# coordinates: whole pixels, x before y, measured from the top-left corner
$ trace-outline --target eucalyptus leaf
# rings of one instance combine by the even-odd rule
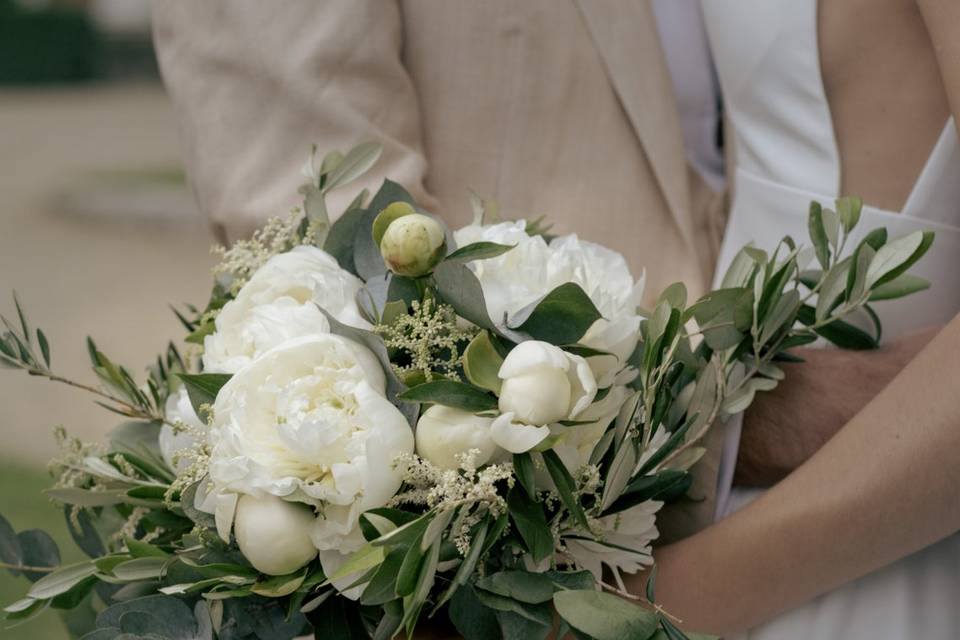
[[[451,620],[459,633],[467,640],[492,640],[500,637],[500,631],[495,612],[481,603],[472,585],[466,585],[456,591],[450,602],[449,615]]]
[[[543,298],[520,311],[510,321],[510,328],[521,331],[537,339],[556,345],[576,344],[594,323],[602,317],[593,302],[580,286],[574,283],[565,283],[554,289]]]
[[[413,402],[436,404],[457,408],[471,412],[479,412],[497,409],[497,399],[485,390],[468,384],[447,380],[436,380],[412,387],[396,396],[401,400]]]
[[[16,532],[7,520],[0,514],[0,562],[12,565],[22,565],[22,550]],[[16,576],[19,573],[14,572]]]
[[[554,593],[553,601],[558,614],[572,627],[598,640],[622,640],[626,638],[645,640],[651,637],[657,630],[658,620],[656,615],[614,595],[592,590],[567,590]]]
[[[40,529],[30,529],[18,533],[18,538],[22,552],[22,561],[24,565],[36,567],[58,567],[61,561],[58,546],[50,535]],[[23,571],[24,575],[31,581],[36,582],[48,574],[49,572]]]
[[[531,604],[536,604],[550,601],[555,590],[552,581],[544,574],[518,570],[511,570],[494,573],[476,580],[476,587],[498,595]]]
[[[452,306],[458,315],[481,328],[489,330],[496,330],[496,325],[490,317],[486,307],[482,288],[479,281],[470,269],[461,262],[453,261],[445,261],[436,267],[432,275],[438,291],[443,301]]]

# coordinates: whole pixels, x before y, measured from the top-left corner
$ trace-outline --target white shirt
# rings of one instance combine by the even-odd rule
[[[723,154],[718,136],[721,119],[719,87],[710,51],[699,0],[653,0],[652,5],[668,69],[678,102],[686,158],[711,187],[719,191],[724,185]]]

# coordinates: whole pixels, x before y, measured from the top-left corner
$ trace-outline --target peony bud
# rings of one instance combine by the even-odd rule
[[[309,507],[298,503],[292,503],[271,495],[261,496],[243,495],[238,502],[234,526],[235,536],[240,550],[253,567],[262,573],[270,575],[283,575],[294,572],[316,558],[317,550],[310,538],[310,532],[316,519]]]
[[[395,274],[410,277],[419,277],[428,274],[446,256],[446,240],[444,227],[435,219],[421,213],[407,213],[392,220],[386,228],[379,243],[381,254],[389,269]]]
[[[539,341],[527,341],[521,343],[510,352],[502,364],[497,376],[503,381],[499,398],[499,408],[502,413],[513,413],[515,420],[526,424],[545,425],[568,419],[572,419],[592,402],[597,390],[596,382],[590,368],[582,357],[570,354],[551,344]]]
[[[437,467],[444,469],[457,469],[460,465],[456,455],[475,449],[480,452],[473,462],[478,466],[488,463],[498,447],[490,438],[490,426],[494,419],[475,415],[463,410],[440,405],[434,405],[425,411],[418,421],[416,435],[416,448],[419,455]]]
[[[597,392],[596,380],[584,358],[568,353],[549,343],[538,341],[527,341],[519,344],[508,354],[501,366],[498,375],[502,382],[499,398],[500,416],[496,418],[491,426],[491,437],[496,444],[513,453],[526,452],[551,435],[549,425],[567,419],[574,419],[593,402]]]

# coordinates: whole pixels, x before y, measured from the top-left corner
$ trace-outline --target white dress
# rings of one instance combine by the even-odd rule
[[[750,241],[771,250],[785,233],[807,243],[807,207],[813,198],[830,206],[839,194],[840,164],[830,113],[821,78],[817,36],[817,0],[704,0],[703,7],[709,36],[734,137],[736,173],[731,179],[735,197],[718,267],[721,276],[740,246]],[[923,639],[932,640],[960,638],[960,536],[955,535],[931,547],[792,610],[742,637],[758,640],[800,640],[842,638],[849,640]],[[931,289],[902,300],[878,303],[886,337],[948,321],[960,311],[960,146],[953,121],[948,121],[905,205],[900,213],[864,206],[856,240],[874,227],[885,226],[893,237],[921,228],[937,232],[931,250],[912,271],[932,281]],[[720,516],[733,512],[760,494],[757,490],[729,489],[739,436],[739,424],[733,420],[721,468]],[[908,99],[894,94],[889,99]]]

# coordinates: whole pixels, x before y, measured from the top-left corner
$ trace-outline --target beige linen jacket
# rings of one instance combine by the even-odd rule
[[[672,281],[683,280],[695,297],[709,284],[723,223],[720,201],[685,164],[676,103],[648,0],[316,0],[156,0],[155,37],[161,69],[182,126],[187,172],[200,205],[224,238],[244,237],[269,217],[297,206],[301,167],[313,142],[322,150],[345,149],[367,138],[385,143],[385,154],[362,184],[374,191],[384,176],[404,184],[423,206],[458,226],[471,220],[468,189],[498,201],[507,218],[547,215],[558,233],[575,233],[625,254],[635,274],[646,271],[648,303]],[[693,493],[707,500],[675,509],[663,523],[671,537],[697,529],[711,520],[719,449],[716,443],[700,465]],[[331,199],[331,211],[339,213],[360,187],[353,185]]]

